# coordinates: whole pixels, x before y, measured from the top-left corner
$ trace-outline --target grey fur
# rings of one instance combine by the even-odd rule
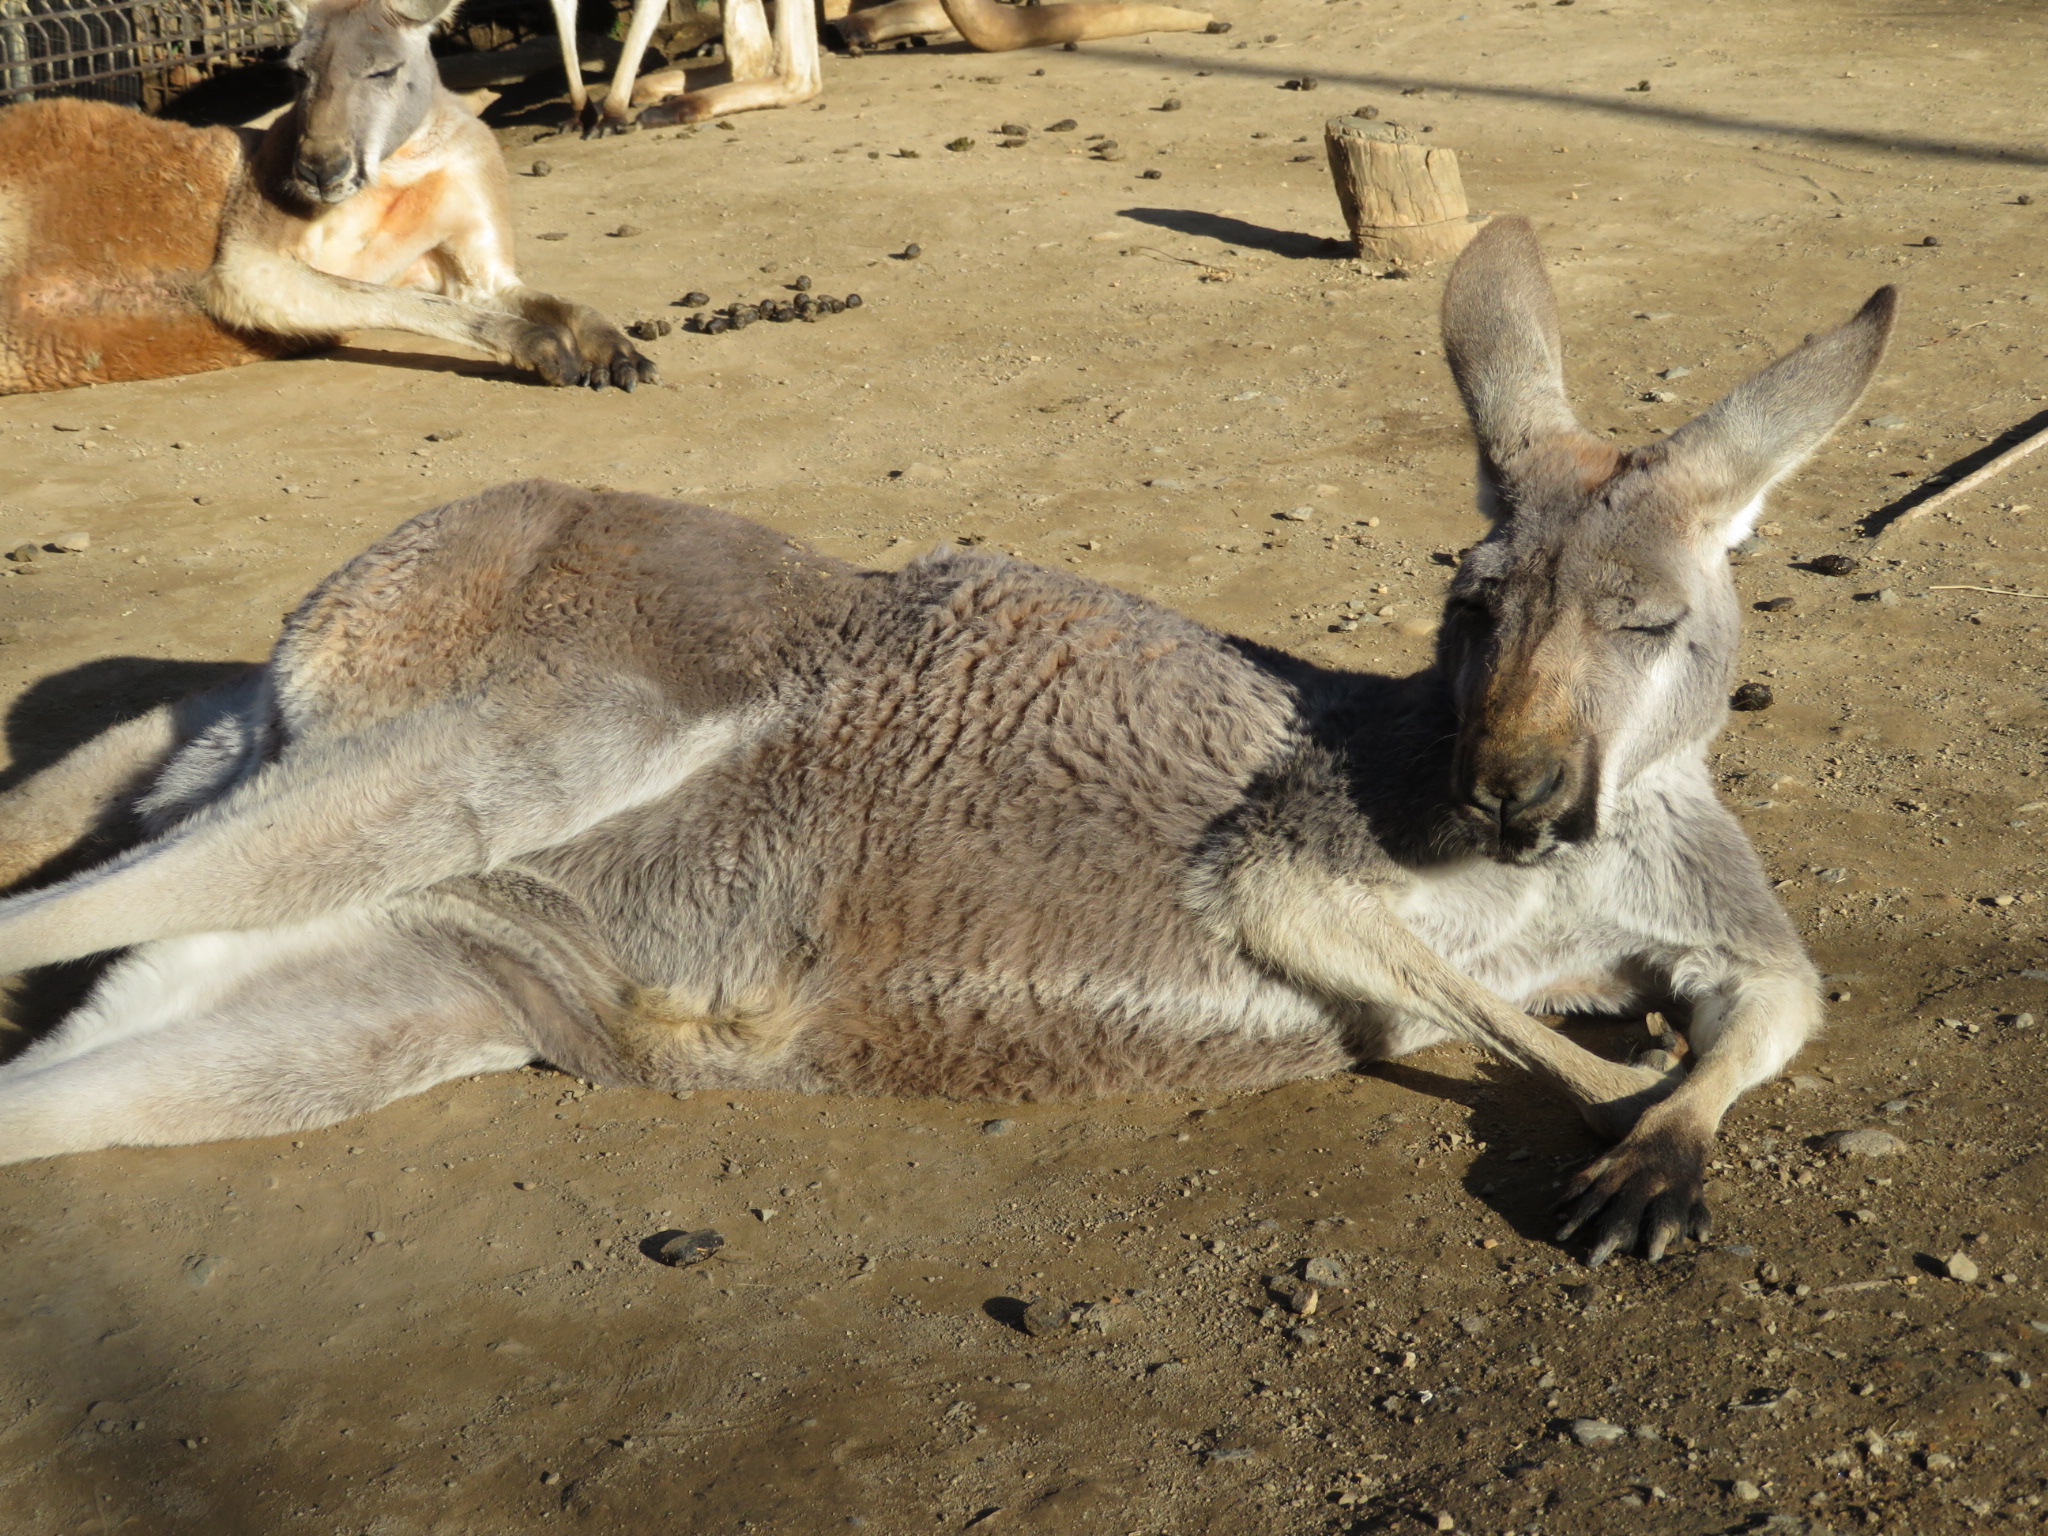
[[[1581,1177],[1570,1225],[1594,1218],[1596,1260],[1640,1234],[1652,1256],[1705,1221],[1699,1186],[1716,1124],[1737,1093],[1779,1070],[1818,1020],[1812,971],[1745,838],[1710,789],[1703,752],[1719,724],[1737,627],[1722,545],[1742,476],[1701,476],[1697,463],[1780,462],[1811,448],[1876,364],[1886,317],[1871,310],[1746,386],[1788,406],[1776,441],[1741,400],[1661,448],[1591,457],[1556,412],[1554,324],[1532,236],[1510,221],[1483,233],[1450,286],[1445,323],[1501,494],[1499,522],[1458,573],[1437,667],[1401,681],[1330,671],[1222,635],[1125,593],[988,554],[942,551],[893,574],[857,570],[717,511],[528,481],[418,516],[327,580],[293,616],[259,685],[53,768],[0,804],[0,840],[27,817],[47,843],[52,808],[130,795],[153,830],[118,859],[0,904],[0,971],[133,944],[82,1010],[0,1072],[0,1160],[323,1124],[448,1076],[539,1056],[611,1083],[1024,1097],[1282,1082],[1461,1038],[1544,1075],[1620,1146]],[[1597,1059],[1522,1011],[1647,1005],[1688,1012],[1696,1065],[1686,1077]],[[1563,788],[1521,795],[1532,764],[1562,766]]]

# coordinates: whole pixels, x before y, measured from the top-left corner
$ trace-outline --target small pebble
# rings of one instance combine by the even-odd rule
[[[1830,577],[1843,577],[1851,574],[1860,568],[1861,562],[1852,557],[1838,554],[1831,554],[1818,557],[1808,563],[1815,573]]]
[[[1675,380],[1689,376],[1692,371],[1688,366],[1676,365],[1660,371],[1657,376],[1666,380]]]
[[[41,552],[34,543],[23,543],[8,552],[8,558],[13,561],[26,564],[34,562]]]
[[[1048,126],[1044,131],[1054,133],[1075,131],[1078,127],[1078,122],[1070,117],[1058,121]]]
[[[1907,425],[1906,419],[1896,415],[1884,415],[1867,419],[1864,425],[1879,429],[1897,429]]]
[[[949,151],[960,152],[971,150],[976,145],[976,140],[970,136],[962,136],[948,142],[945,146]]]
[[[701,1229],[675,1235],[665,1240],[655,1251],[655,1257],[661,1262],[672,1267],[685,1267],[699,1263],[710,1258],[724,1246],[726,1241],[722,1234],[712,1229]]]
[[[1157,168],[1149,168],[1140,172],[1140,179],[1153,180],[1162,180],[1163,173]]]
[[[1774,692],[1768,685],[1753,682],[1740,685],[1730,698],[1730,708],[1739,712],[1756,712],[1771,708],[1774,702]]]
[[[914,242],[906,245],[900,253],[900,259],[911,260],[919,258],[922,253],[921,246]]]
[[[1886,587],[1877,590],[1874,594],[1872,600],[1882,606],[1896,606],[1901,600],[1896,588]]]
[[[1176,112],[1183,109],[1183,103],[1181,99],[1176,97],[1170,97],[1161,102],[1157,110],[1164,112]]]
[[[1347,1273],[1339,1262],[1334,1259],[1325,1257],[1311,1257],[1302,1262],[1300,1277],[1312,1285],[1327,1288],[1343,1287],[1349,1283]]]
[[[999,133],[1006,137],[1015,138],[1024,138],[1028,136],[1029,130],[1026,126],[1013,123],[1003,123],[999,129]]]
[[[1282,520],[1295,521],[1308,521],[1313,515],[1314,507],[1303,505],[1284,511],[1276,515]]]
[[[1623,1427],[1601,1419],[1583,1418],[1572,1420],[1568,1427],[1572,1436],[1581,1446],[1590,1447],[1605,1445],[1625,1439],[1628,1433]]]
[[[2004,1017],[2003,1022],[2016,1029],[2029,1029],[2035,1026],[2035,1016],[2030,1012],[2021,1012]]]
[[[610,236],[614,238],[630,238],[639,236],[644,231],[638,226],[629,223],[618,226],[609,232]]]
[[[1780,596],[1758,602],[1754,605],[1756,610],[1762,612],[1783,612],[1792,610],[1797,603],[1793,596]]]
[[[51,551],[59,553],[82,553],[90,548],[91,540],[90,535],[83,531],[73,531],[59,535],[51,540],[48,546]]]
[[[1761,1487],[1750,1481],[1739,1479],[1729,1484],[1729,1493],[1737,1500],[1743,1502],[1756,1502],[1762,1495]]]
[[[1644,402],[1661,403],[1668,403],[1676,400],[1677,396],[1672,392],[1665,390],[1649,390],[1641,393],[1640,397]]]
[[[1064,1303],[1041,1298],[1028,1304],[1021,1315],[1021,1325],[1025,1333],[1034,1338],[1052,1335],[1063,1331],[1070,1325],[1073,1309]]]
[[[1362,120],[1370,121],[1378,119],[1381,110],[1374,104],[1364,104],[1355,109],[1351,115]]]
[[[1919,242],[1921,246],[1928,248],[1940,247],[1942,241],[1937,237],[1931,234],[1926,236]]]
[[[1944,1272],[1948,1278],[1964,1284],[1974,1284],[1979,1278],[1980,1272],[1977,1264],[1965,1254],[1958,1252],[1943,1260]]]
[[[710,304],[710,295],[701,291],[693,290],[675,302],[677,307],[693,309],[701,308]]]
[[[2021,193],[2014,199],[2017,206],[2032,206],[2035,200],[2031,194]]]
[[[1010,1134],[1014,1128],[1014,1122],[1006,1118],[997,1118],[985,1121],[981,1127],[983,1134],[991,1136],[1001,1136]]]
[[[554,168],[550,162],[544,159],[535,159],[529,167],[529,174],[534,177],[544,177],[552,174]]]
[[[861,295],[857,293],[849,293],[843,301],[844,307],[848,309],[861,308],[864,302]]]
[[[1822,1138],[1820,1144],[1822,1150],[1845,1156],[1876,1158],[1897,1156],[1905,1151],[1905,1144],[1895,1135],[1874,1127],[1861,1127],[1832,1132]]]
[[[534,238],[538,240],[551,242],[564,240],[568,238],[567,232],[557,231],[537,233]]]

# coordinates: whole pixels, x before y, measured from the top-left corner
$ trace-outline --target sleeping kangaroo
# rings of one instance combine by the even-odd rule
[[[1112,588],[983,552],[941,551],[892,574],[858,569],[707,508],[528,481],[418,515],[323,582],[289,619],[268,665],[218,693],[120,726],[0,799],[0,836],[19,870],[84,836],[131,834],[127,852],[0,904],[0,973],[127,947],[75,1013],[0,1070],[0,1160],[283,1132],[335,1122],[456,1076],[543,1059],[605,1084],[1030,1098],[1271,1084],[1465,1040],[1553,1082],[1615,1146],[1572,1185],[1564,1235],[1589,1224],[1596,1263],[1639,1237],[1649,1257],[1706,1228],[1702,1176],[1719,1121],[1738,1094],[1778,1072],[1819,1022],[1815,972],[1704,764],[1731,678],[1739,622],[1725,550],[1751,527],[1766,488],[1821,442],[1877,368],[1895,308],[1890,288],[1663,441],[1623,450],[1577,426],[1564,394],[1554,304],[1530,226],[1500,220],[1461,257],[1443,300],[1446,349],[1476,432],[1486,534],[1454,576],[1434,666],[1404,681],[1326,670],[1212,630]],[[1689,1073],[1605,1061],[1526,1012],[1654,1007],[1677,1009],[1690,1031]]]

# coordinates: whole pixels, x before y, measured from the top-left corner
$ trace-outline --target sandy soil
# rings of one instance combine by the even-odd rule
[[[1871,546],[1864,520],[2047,409],[2048,25],[2036,7],[1971,0],[1920,11],[1870,5],[1273,1],[1235,8],[1236,32],[986,58],[943,49],[828,61],[824,106],[590,145],[508,128],[519,216],[532,280],[637,319],[685,293],[761,298],[800,273],[867,301],[854,315],[650,343],[669,382],[631,397],[548,391],[401,339],[226,374],[0,402],[0,549],[85,530],[87,552],[0,564],[0,681],[14,774],[265,645],[282,610],[371,535],[440,500],[525,473],[710,499],[858,559],[889,563],[953,537],[1072,567],[1325,662],[1401,671],[1421,664],[1448,552],[1473,539],[1467,440],[1432,329],[1439,275],[1389,281],[1339,256],[1320,123],[1365,101],[1460,150],[1475,206],[1531,213],[1549,241],[1586,421],[1632,437],[1675,426],[1777,350],[1897,281],[1907,308],[1889,363],[1852,423],[1775,502],[1743,595],[1796,605],[1751,618],[1745,675],[1775,687],[1773,710],[1733,717],[1717,763],[1836,994],[1829,1036],[1730,1119],[1713,1249],[1589,1272],[1546,1236],[1552,1191],[1595,1148],[1562,1107],[1474,1054],[1438,1050],[1398,1068],[1259,1095],[1008,1111],[940,1104],[594,1092],[544,1069],[465,1082],[302,1139],[96,1155],[0,1172],[0,1526],[11,1533],[983,1530],[1105,1533],[1947,1531],[2033,1529],[2048,1520],[2048,1317],[2042,1041],[2011,1016],[2048,1020],[2044,604],[1977,588],[2047,589],[2048,457]],[[1336,1259],[1351,1282],[1307,1320],[1274,1311],[1263,1279],[1309,1257]],[[671,1271],[641,1254],[650,1235],[707,1225],[730,1239],[715,1262]],[[1027,1337],[1005,1298],[1105,1303],[1065,1335]],[[1830,1160],[1811,1138],[1870,1123],[1904,1141],[1890,1160]],[[1802,566],[1828,552],[1865,562],[1840,580]],[[1581,1446],[1573,1419],[1626,1432]],[[1640,1025],[1586,1029],[1620,1051]],[[1978,1281],[1937,1272],[1960,1250]]]

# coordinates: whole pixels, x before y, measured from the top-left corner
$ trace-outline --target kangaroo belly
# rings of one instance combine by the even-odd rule
[[[285,345],[227,331],[202,312],[194,298],[195,285],[214,259],[224,205],[242,163],[238,139],[230,129],[196,129],[104,103],[60,100],[0,109],[0,393],[17,393],[203,371],[282,354]]]

